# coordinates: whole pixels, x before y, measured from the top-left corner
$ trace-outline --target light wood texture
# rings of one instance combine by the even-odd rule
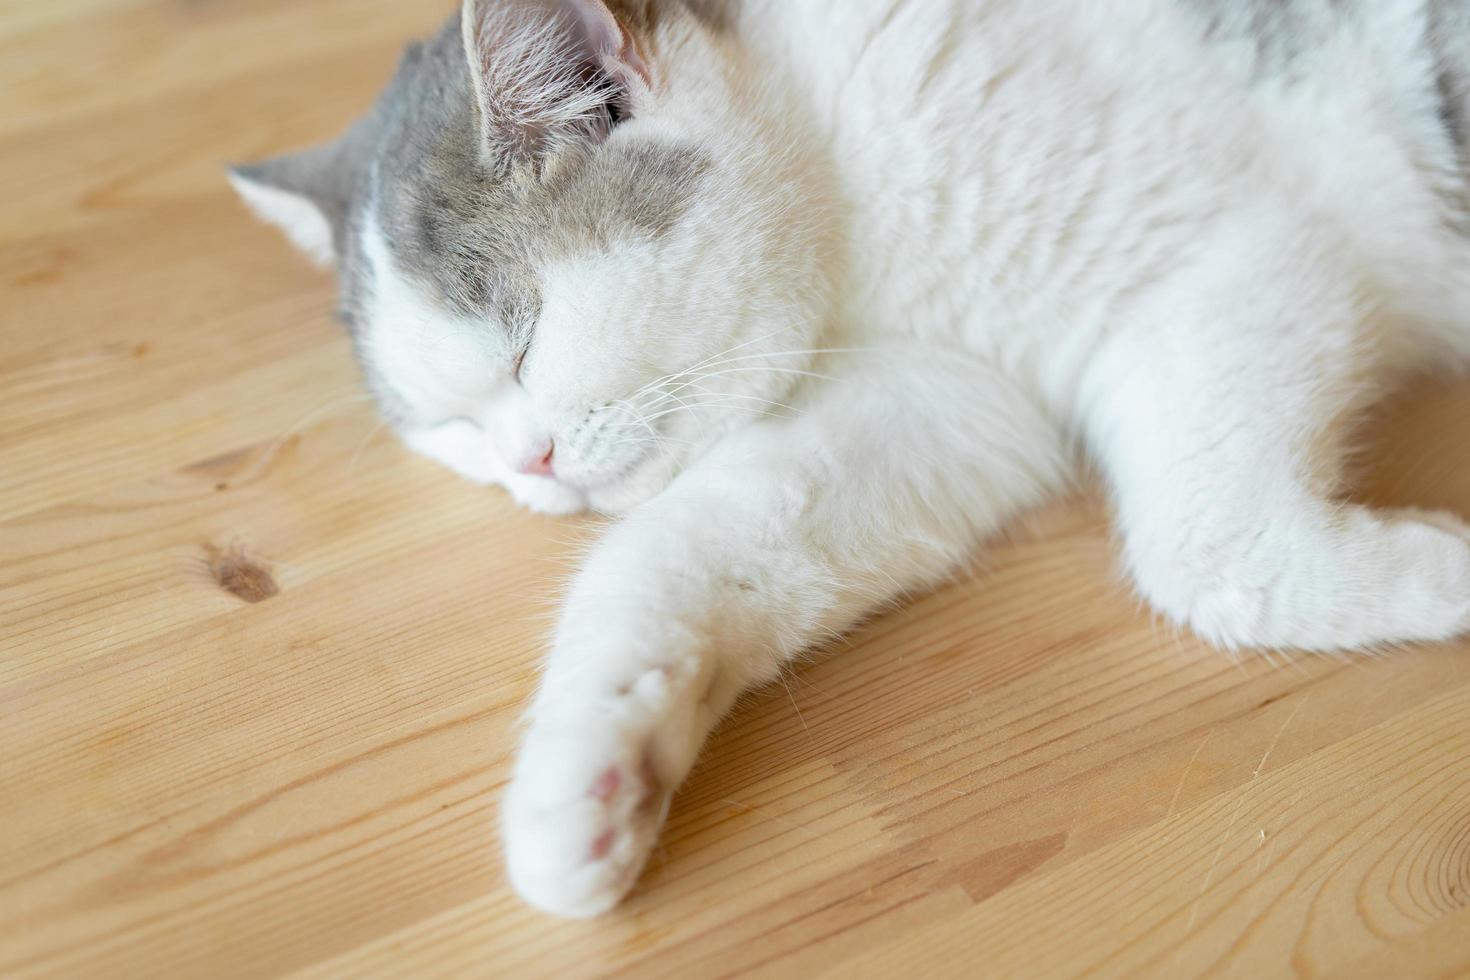
[[[362,401],[326,274],[312,271],[231,199],[220,166],[330,135],[371,99],[405,38],[429,29],[445,5],[385,0],[10,0],[0,8],[0,976],[56,977],[751,975],[1445,976],[1470,973],[1470,649],[1464,644],[1357,661],[1235,662],[1153,621],[1117,581],[1104,512],[1094,499],[1059,504],[993,550],[975,575],[884,619],[746,703],[720,732],[676,803],[661,847],[630,903],[606,921],[563,925],[521,908],[502,879],[495,808],[559,583],[596,522],[547,522],[515,511],[501,494],[469,487],[399,448]],[[1470,511],[1470,386],[1426,386],[1389,415],[1363,497]]]

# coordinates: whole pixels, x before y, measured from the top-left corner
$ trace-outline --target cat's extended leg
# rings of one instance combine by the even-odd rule
[[[1140,325],[1111,341],[1088,375],[1080,404],[1093,447],[1113,482],[1128,567],[1144,595],[1162,612],[1219,645],[1341,650],[1392,642],[1448,639],[1470,626],[1470,531],[1453,515],[1371,509],[1336,500],[1351,413],[1371,394],[1377,360],[1371,304],[1351,293],[1352,275],[1335,275],[1328,262],[1299,260],[1286,249],[1271,252],[1244,234],[1196,274],[1151,297]]]
[[[860,355],[853,376],[827,387],[799,417],[761,422],[727,438],[706,458],[608,533],[574,583],[503,807],[511,881],[529,902],[556,915],[587,916],[609,910],[633,884],[655,840],[672,792],[685,777],[710,729],[747,687],[773,680],[787,661],[909,590],[921,589],[952,572],[999,523],[1064,481],[1068,465],[1058,430],[1014,385],[981,365],[956,366],[943,352]]]

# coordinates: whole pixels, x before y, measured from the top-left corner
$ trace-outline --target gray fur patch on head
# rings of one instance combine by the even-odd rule
[[[577,251],[608,249],[631,237],[662,235],[686,212],[711,164],[697,149],[639,139],[561,146],[531,167],[507,167],[485,152],[476,125],[473,86],[452,24],[440,36],[416,49],[384,95],[386,130],[375,162],[373,188],[379,224],[401,269],[456,314],[489,315],[507,325],[522,326],[535,318],[538,269],[546,262]]]
[[[484,122],[486,94],[476,89],[477,69],[492,83],[504,74],[469,61],[463,17],[454,17],[434,37],[408,45],[394,77],[371,111],[338,143],[241,172],[255,180],[280,182],[314,199],[331,220],[340,284],[342,318],[353,332],[370,386],[384,395],[359,335],[370,306],[375,274],[359,239],[370,212],[398,270],[448,313],[510,331],[520,345],[539,313],[539,271],[549,262],[568,255],[615,248],[619,242],[665,235],[691,207],[713,164],[696,148],[636,137],[611,138],[616,117],[608,110],[602,124],[574,126],[576,138],[537,139],[533,156],[527,157],[525,143]],[[561,86],[570,71],[581,72],[587,90],[575,98],[608,100],[613,97],[607,81],[588,77],[576,64],[544,72]],[[548,93],[513,96],[553,114],[565,112],[546,100],[574,97],[559,89]],[[572,57],[560,47],[538,43],[532,53],[553,58]],[[503,111],[511,96],[490,92],[491,111]],[[538,128],[537,120],[517,116],[516,125]],[[513,47],[507,56],[524,58],[527,51]],[[545,33],[545,23],[527,28]]]
[[[684,212],[708,165],[696,151],[641,140],[565,147],[533,169],[515,171],[485,158],[477,138],[468,72],[447,32],[408,63],[383,98],[395,106],[377,162],[375,185],[381,225],[403,267],[434,287],[438,295],[461,313],[508,305],[526,286],[532,266],[574,248],[604,248],[632,233],[661,234]]]

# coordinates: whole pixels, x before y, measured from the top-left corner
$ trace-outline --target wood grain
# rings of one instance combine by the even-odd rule
[[[598,522],[539,520],[404,453],[363,404],[326,275],[310,270],[231,200],[220,165],[329,136],[372,99],[403,41],[437,22],[437,6],[375,0],[56,0],[0,5],[0,828],[0,976],[76,977],[763,975],[1470,976],[1470,644],[1400,651],[1376,660],[1233,661],[1154,621],[1118,582],[1104,510],[1090,497],[1056,505],[998,544],[973,576],[882,619],[749,700],[720,732],[677,803],[653,865],[625,909],[599,923],[561,924],[532,915],[505,888],[494,812],[559,585]],[[1374,501],[1470,509],[1470,385],[1422,385],[1386,414],[1360,495]]]

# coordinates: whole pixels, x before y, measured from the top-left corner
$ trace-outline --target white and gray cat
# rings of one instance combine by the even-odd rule
[[[706,735],[744,689],[773,680],[793,656],[961,567],[1009,518],[1065,485],[1085,452],[1110,481],[1128,571],[1155,608],[1219,645],[1333,650],[1456,636],[1470,628],[1470,526],[1447,514],[1365,509],[1338,499],[1347,419],[1397,373],[1466,362],[1470,339],[1470,0],[470,0],[441,35],[411,47],[378,105],[335,144],[234,172],[240,194],[310,254],[339,268],[343,313],[380,409],[411,446],[540,510],[624,512],[573,583],[503,810],[509,875],[526,900],[553,913],[584,917],[611,909],[633,884]]]

